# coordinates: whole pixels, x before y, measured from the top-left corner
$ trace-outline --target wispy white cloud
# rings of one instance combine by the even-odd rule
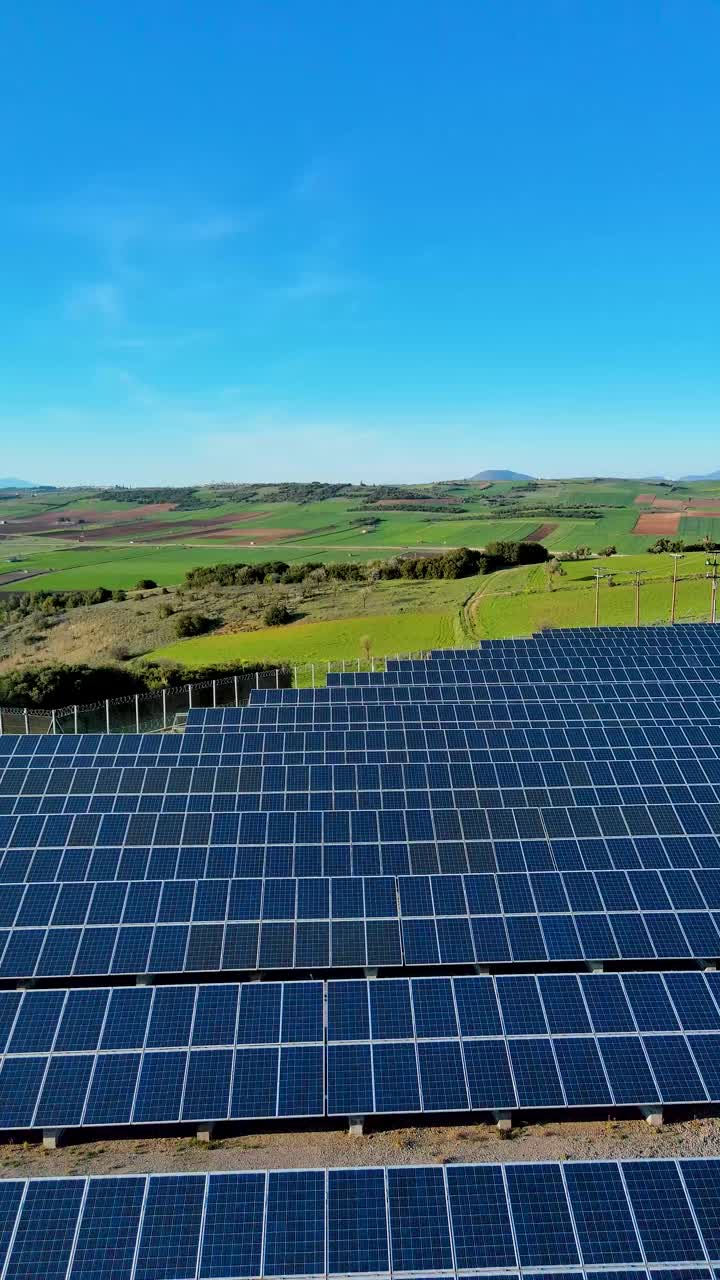
[[[335,193],[337,186],[335,172],[335,168],[327,157],[318,156],[311,159],[299,173],[292,184],[291,191],[293,197],[297,200],[303,202],[313,202],[328,198]]]
[[[66,309],[69,315],[78,318],[98,318],[108,322],[116,322],[123,318],[124,312],[124,300],[122,290],[118,283],[111,280],[101,280],[80,285],[70,290],[66,300]]]
[[[106,335],[100,343],[107,350],[164,354],[212,342],[217,336],[216,331],[209,329],[204,329],[170,334],[139,334],[127,336]]]
[[[340,295],[354,293],[367,286],[367,282],[360,277],[348,272],[329,267],[325,269],[319,267],[310,269],[301,269],[294,278],[287,283],[271,291],[276,296],[296,301],[336,297]]]
[[[109,254],[123,253],[142,242],[161,244],[224,240],[244,233],[256,226],[260,217],[259,211],[252,209],[228,209],[205,205],[201,201],[175,205],[166,202],[134,198],[122,193],[98,195],[89,191],[72,199],[48,205],[35,210],[35,218],[42,225],[51,226],[67,235],[79,237],[94,242]]]

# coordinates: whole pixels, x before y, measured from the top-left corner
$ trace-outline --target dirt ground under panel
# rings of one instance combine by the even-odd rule
[[[56,1150],[46,1150],[39,1144],[6,1143],[0,1146],[0,1178],[24,1177],[241,1170],[283,1168],[450,1163],[587,1160],[648,1158],[713,1157],[720,1156],[720,1118],[706,1118],[667,1123],[657,1130],[642,1120],[562,1122],[521,1125],[504,1137],[488,1124],[372,1130],[363,1137],[351,1137],[344,1131],[276,1133],[235,1136],[204,1144],[191,1137],[112,1139],[67,1144]]]

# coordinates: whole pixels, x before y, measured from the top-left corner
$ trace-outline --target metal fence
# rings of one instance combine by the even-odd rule
[[[239,707],[247,704],[251,690],[259,688],[323,687],[328,672],[363,671],[385,671],[385,658],[368,659],[327,661],[225,677],[89,704],[46,710],[0,707],[0,734],[134,733],[182,730],[188,710],[203,707]],[[425,651],[390,655],[394,658],[416,658],[425,656]]]

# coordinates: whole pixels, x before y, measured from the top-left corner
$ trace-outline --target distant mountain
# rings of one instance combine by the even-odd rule
[[[509,470],[493,470],[491,469],[482,471],[470,477],[470,480],[477,481],[526,481],[533,480],[534,477]]]
[[[34,483],[14,477],[0,478],[0,489],[33,489],[39,487]]]
[[[716,471],[702,475],[687,475],[680,478],[682,481],[689,482],[714,481],[720,480],[720,470],[716,470]]]

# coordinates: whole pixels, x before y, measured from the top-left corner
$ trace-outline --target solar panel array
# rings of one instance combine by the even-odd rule
[[[240,1277],[440,1275],[550,1275],[648,1279],[711,1280],[720,1257],[720,1161],[710,1160],[573,1162],[554,1164],[463,1165],[112,1177],[9,1180],[0,1184],[0,1262],[7,1280],[40,1275],[58,1280],[204,1280]]]
[[[35,990],[0,993],[0,1130],[340,1115],[654,1105],[720,1102],[720,973],[636,972],[629,974],[472,977],[269,983]]]
[[[323,690],[256,690],[246,708],[192,711],[185,735],[0,737],[0,982],[0,1128],[17,1131],[91,1127],[478,1111],[503,1116],[512,1111],[720,1104],[720,973],[694,971],[720,954],[720,631],[700,626],[669,630],[563,632],[387,663],[386,673],[337,673]],[[660,1160],[161,1176],[0,1182],[0,1278],[41,1275],[66,1280],[185,1280],[263,1277],[518,1275],[717,1280],[720,1273],[720,1160]],[[109,985],[137,975],[193,975],[183,985]],[[238,972],[275,972],[278,982],[217,981]],[[408,973],[360,979],[342,971],[381,968]],[[619,972],[569,972],[611,962]],[[21,978],[38,988],[9,990]],[[306,977],[336,969],[334,980]]]

